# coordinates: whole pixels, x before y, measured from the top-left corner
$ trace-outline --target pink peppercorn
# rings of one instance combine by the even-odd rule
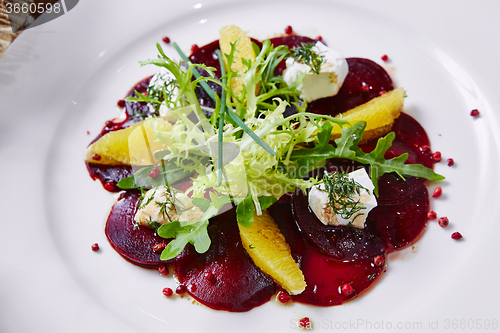
[[[323,42],[323,37],[321,36],[319,36],[315,39],[318,41]]]
[[[299,328],[306,329],[310,329],[312,328],[310,320],[308,317],[304,317],[300,319],[298,324]]]
[[[92,251],[98,251],[99,249],[99,245],[96,243],[94,243],[91,247]]]
[[[381,58],[384,62],[387,62],[389,60],[388,56],[384,54]]]
[[[160,265],[158,268],[158,270],[160,274],[165,276],[169,274],[169,272],[168,268],[164,265]]]
[[[454,232],[451,236],[451,238],[455,240],[459,240],[459,239],[463,238],[463,237],[460,232]]]
[[[113,191],[115,190],[115,186],[114,182],[110,181],[112,182],[108,182],[103,185],[104,188],[108,191]]]
[[[285,29],[285,33],[288,34],[292,34],[293,32],[293,30],[291,26],[287,26]]]
[[[434,152],[431,156],[432,161],[438,163],[436,162],[440,162],[442,160],[442,156],[440,152],[439,151],[435,151],[437,152]]]
[[[470,114],[472,117],[476,117],[479,116],[480,112],[479,113],[478,109],[473,109],[470,113]]]
[[[374,260],[374,264],[379,267],[383,266],[385,262],[384,257],[380,255],[379,255],[377,256],[376,256]]]
[[[447,227],[449,224],[449,219],[446,217],[441,217],[438,222],[441,227]]]
[[[433,198],[437,198],[441,196],[442,194],[442,188],[440,186],[436,186],[432,195]]]
[[[165,248],[166,244],[164,243],[158,243],[153,246],[153,250],[156,252],[162,251]]]
[[[191,53],[194,54],[199,50],[199,48],[197,44],[193,44],[191,47]]]
[[[281,291],[278,296],[278,298],[279,302],[284,304],[285,303],[286,303],[290,301],[290,297],[288,293],[284,291]]]
[[[125,107],[125,100],[121,99],[122,100],[118,100],[117,105],[117,106],[121,108]]]
[[[429,211],[427,214],[427,219],[429,220],[433,220],[437,218],[437,215],[435,211]]]
[[[352,294],[353,290],[353,287],[349,284],[344,284],[341,288],[341,290],[342,294],[347,296],[348,295]]]
[[[383,90],[379,92],[378,95],[380,96],[386,93],[386,90]]]
[[[186,292],[186,287],[183,285],[179,285],[176,289],[176,291],[175,292],[180,295]]]
[[[171,43],[170,42],[170,38],[165,36],[165,37],[162,38],[163,42],[167,44]]]
[[[164,295],[168,297],[172,296],[173,292],[172,289],[167,287],[168,288],[164,288],[162,292],[163,294]]]
[[[448,158],[450,159],[447,159],[447,164],[449,167],[453,166],[455,162],[454,161],[452,158]]]

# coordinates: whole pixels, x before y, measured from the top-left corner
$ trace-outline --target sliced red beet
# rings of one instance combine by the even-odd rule
[[[107,165],[91,163],[86,162],[87,169],[92,179],[95,180],[99,179],[102,184],[111,183],[115,184],[122,179],[128,177],[132,175],[132,170],[131,166],[121,165]],[[118,187],[114,186],[110,192],[116,192],[120,190]]]
[[[294,46],[299,46],[303,43],[314,43],[318,42],[308,37],[293,35],[278,37],[269,39],[275,47],[281,45],[285,45],[291,50]],[[286,68],[286,64],[284,59],[277,66],[275,71],[275,75],[281,75]]]
[[[177,259],[175,267],[176,275],[180,283],[187,287],[188,293],[197,300],[213,309],[234,312],[240,312],[247,311],[268,301],[274,295],[278,288],[276,284],[257,268],[242,246],[236,219],[235,210],[233,209],[211,219],[208,232],[212,243],[207,253],[200,254],[189,244]]]
[[[298,226],[304,235],[319,249],[325,252],[329,255],[340,260],[349,261],[368,258],[383,254],[384,250],[383,243],[377,230],[367,220],[365,229],[359,229],[347,226],[338,226],[324,225],[309,208],[307,195],[302,190],[297,190],[294,195],[293,204],[294,215]]]
[[[383,267],[376,266],[374,263],[374,258],[359,259],[354,261],[345,261],[333,258],[313,248],[309,248],[306,252],[301,266],[307,285],[305,291],[298,295],[292,296],[293,300],[298,302],[322,306],[338,305],[344,303],[361,294],[374,284],[383,271]],[[341,291],[342,285],[349,284],[353,290],[350,295],[344,295]]]
[[[414,243],[421,235],[425,229],[427,222],[427,214],[429,207],[429,201],[427,188],[423,185],[420,190],[404,200],[394,204],[383,203],[374,208],[369,214],[370,223],[373,223],[380,233],[387,251],[391,251],[402,248]]]
[[[164,261],[160,259],[161,252],[156,252],[152,249],[155,244],[162,243],[168,244],[168,240],[155,235],[154,230],[144,227],[134,228],[134,217],[137,209],[136,204],[140,194],[129,192],[125,192],[113,206],[107,220],[105,230],[106,235],[112,247],[121,255],[126,259],[135,264],[146,267],[156,267],[161,264],[165,264],[173,262],[175,260]]]
[[[369,59],[359,58],[347,58],[349,70],[348,74],[342,86],[337,95],[317,100],[309,103],[307,110],[309,112],[334,116],[367,102],[375,97],[377,97],[381,91],[388,91],[393,89],[393,84],[391,78],[382,67]],[[368,86],[369,90],[367,91],[363,86]]]

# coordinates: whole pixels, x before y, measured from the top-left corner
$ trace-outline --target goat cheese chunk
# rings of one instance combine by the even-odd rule
[[[175,221],[189,221],[194,222],[199,220],[202,216],[204,212],[196,206],[194,206],[190,198],[183,193],[179,192],[175,193],[165,186],[161,186],[148,190],[143,199],[139,204],[139,208],[135,215],[134,220],[141,226],[151,227],[150,223],[155,222],[163,224]]]
[[[336,214],[334,210],[332,209],[329,198],[329,194],[326,189],[327,187],[324,182],[320,184],[313,186],[310,191],[308,197],[309,206],[314,213],[321,222],[326,225],[332,225],[336,226],[343,225],[351,225],[356,228],[363,229],[366,218],[371,210],[378,205],[373,192],[374,186],[364,168],[362,168],[348,174],[347,176],[361,186],[359,189],[359,196],[356,192],[352,196],[352,200],[359,201],[358,206],[363,207],[359,211],[355,213],[349,218],[345,218],[340,214]],[[350,213],[351,209],[346,208]]]
[[[337,51],[318,41],[312,48],[311,51],[324,58],[324,63],[322,64],[318,74],[313,72],[310,66],[301,62],[296,61],[292,56],[285,61],[287,67],[284,73],[284,80],[288,86],[297,85],[297,90],[301,91],[300,98],[309,102],[319,99],[336,95],[341,87],[348,73],[348,65],[346,59]]]

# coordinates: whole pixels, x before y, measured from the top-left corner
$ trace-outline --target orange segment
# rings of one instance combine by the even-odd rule
[[[351,125],[359,121],[366,121],[367,123],[365,130],[366,133],[363,139],[364,142],[381,136],[387,133],[391,129],[395,119],[400,116],[400,111],[403,107],[404,103],[405,93],[404,89],[400,87],[375,98],[367,102],[341,114],[337,117],[347,120]],[[341,128],[335,125],[332,131],[333,138],[338,138],[341,134]]]
[[[106,134],[87,148],[85,152],[85,160],[88,162],[112,165],[122,164],[131,165],[152,165],[160,162],[153,156],[154,152],[168,148],[165,144],[157,141],[157,138],[151,126],[152,121],[159,131],[170,131],[173,125],[159,118],[154,119],[147,119],[124,129],[110,132]],[[101,156],[99,160],[92,158],[95,155]]]
[[[263,211],[263,214],[259,216],[254,212],[254,221],[250,227],[245,227],[238,224],[243,245],[256,265],[265,273],[275,280],[277,283],[291,294],[299,294],[306,288],[306,283],[303,274],[298,265],[292,257],[290,249],[274,220],[267,211]]]
[[[220,37],[219,42],[221,51],[223,55],[226,66],[228,68],[228,63],[225,54],[229,54],[231,50],[231,43],[238,41],[234,55],[234,61],[231,66],[232,70],[242,75],[246,71],[247,67],[243,65],[241,59],[254,59],[256,55],[252,46],[251,40],[242,29],[234,25],[228,25],[220,29]],[[231,86],[235,95],[240,97],[243,86],[244,78],[242,77],[236,77],[232,79]]]

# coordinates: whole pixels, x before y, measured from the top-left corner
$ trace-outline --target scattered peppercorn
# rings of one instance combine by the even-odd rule
[[[312,329],[312,326],[309,318],[308,317],[304,317],[300,319],[298,323],[299,328],[306,329]]]
[[[191,47],[191,53],[193,54],[195,53],[199,50],[199,46],[197,44],[193,44]]]
[[[99,249],[99,245],[96,243],[94,243],[91,247],[92,251],[98,251]]]
[[[427,219],[430,220],[435,220],[437,217],[437,215],[435,211],[429,211],[427,214]]]
[[[94,154],[90,157],[94,160],[97,161],[101,160],[101,156],[97,154]]]
[[[114,182],[110,181],[111,182],[107,182],[102,186],[108,191],[113,191],[115,190],[115,186]]]
[[[451,236],[451,238],[455,240],[459,240],[459,239],[463,238],[463,237],[460,232],[454,232]]]
[[[436,186],[436,187],[433,192],[432,196],[433,198],[437,198],[441,196],[442,194],[442,188],[440,186]]]
[[[344,284],[341,288],[341,290],[342,294],[347,296],[351,294],[352,294],[353,290],[353,287],[349,284]]]
[[[117,106],[121,108],[125,107],[125,100],[121,99],[119,101],[118,99]]]
[[[162,38],[163,42],[167,44],[171,43],[170,42],[170,38],[166,36]]]
[[[158,270],[160,274],[165,276],[169,274],[169,272],[168,268],[164,265],[160,265],[158,268]]]
[[[370,86],[366,85],[362,85],[360,89],[362,93],[363,92],[368,92],[370,90]]]
[[[197,289],[197,288],[196,284],[192,284],[188,285],[187,289],[192,293],[194,293]]]
[[[449,219],[446,217],[441,217],[438,222],[441,227],[447,227],[449,224]]]
[[[380,96],[386,93],[386,90],[382,90],[377,94]]]
[[[385,262],[384,257],[380,255],[379,255],[377,256],[376,256],[374,260],[374,264],[379,267],[383,266]]]
[[[319,36],[315,39],[318,41],[323,42],[323,37],[321,36]]]
[[[389,60],[388,56],[384,54],[381,58],[384,62],[387,62]]]
[[[158,243],[153,246],[153,250],[156,252],[162,251],[166,246],[166,244],[164,243]]]
[[[450,167],[453,166],[455,162],[454,161],[452,158],[448,158],[450,159],[447,159],[448,164],[446,164]]]
[[[172,296],[173,292],[172,289],[167,287],[168,288],[164,288],[162,292],[164,293],[162,294],[168,297]]]
[[[287,26],[285,29],[285,33],[288,34],[292,34],[293,32],[293,30],[291,26]]]
[[[182,285],[177,286],[176,290],[175,292],[180,295],[185,293],[186,292],[186,288],[185,286],[181,284]]]
[[[278,294],[278,298],[279,302],[284,304],[290,301],[290,297],[288,293],[284,291],[282,291]]]
[[[479,116],[480,112],[479,113],[478,109],[473,109],[470,113],[470,114],[472,117],[476,117]]]
[[[440,152],[439,151],[435,151],[437,152],[434,152],[431,156],[432,161],[436,163],[441,161],[442,160],[442,156]]]

